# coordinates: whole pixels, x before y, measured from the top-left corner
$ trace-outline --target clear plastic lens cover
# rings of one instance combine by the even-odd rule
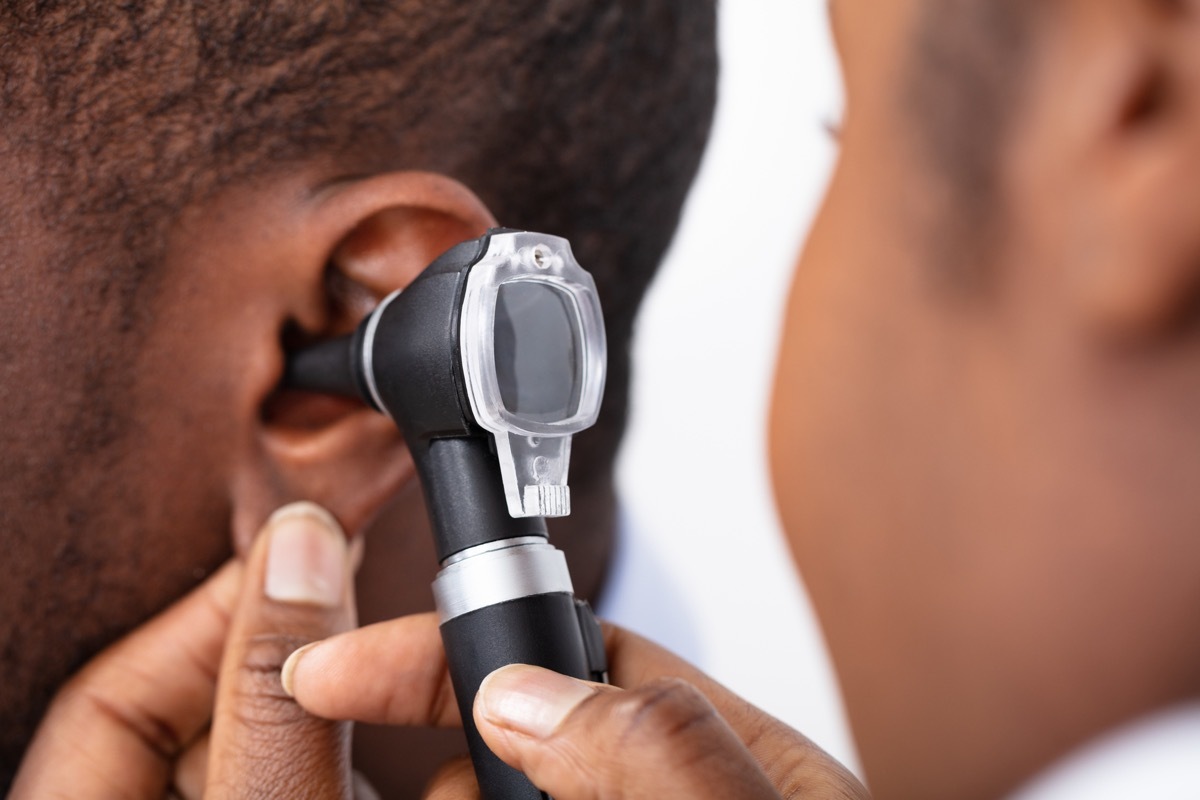
[[[514,516],[561,516],[569,513],[569,495],[566,483],[571,435],[593,425],[599,411],[606,370],[606,341],[600,308],[592,277],[576,263],[567,240],[534,232],[492,234],[488,251],[469,273],[463,305],[460,338],[463,367],[472,409],[478,423],[495,435],[510,513]]]

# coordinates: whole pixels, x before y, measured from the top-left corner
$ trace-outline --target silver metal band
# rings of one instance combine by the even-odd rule
[[[466,549],[448,556],[440,565],[444,568],[482,554],[520,546],[531,545],[547,544],[547,538],[540,536],[526,536],[489,542]]]
[[[554,593],[574,593],[564,554],[538,537],[534,537],[538,542],[485,550],[450,563],[439,572],[433,583],[433,590],[441,624],[480,609],[529,596]]]
[[[381,399],[376,383],[373,360],[374,341],[380,320],[388,305],[401,294],[403,290],[396,290],[385,298],[370,315],[364,335],[363,348],[363,362],[365,378],[369,392],[377,408],[387,416],[391,416]]]

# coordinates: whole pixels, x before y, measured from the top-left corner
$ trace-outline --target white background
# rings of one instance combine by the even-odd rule
[[[852,767],[856,762],[833,677],[815,621],[784,546],[773,506],[766,466],[765,421],[780,321],[795,258],[821,197],[836,151],[826,129],[841,113],[840,81],[827,28],[825,3],[814,0],[730,0],[720,5],[722,72],[716,122],[710,146],[670,256],[647,301],[636,336],[633,422],[620,464],[620,487],[625,509],[662,571],[662,583],[680,594],[698,628],[698,657],[709,674],[800,730]]]

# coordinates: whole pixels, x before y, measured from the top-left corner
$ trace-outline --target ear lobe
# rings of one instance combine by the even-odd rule
[[[337,185],[321,200],[305,227],[311,234],[312,260],[328,265],[312,289],[319,294],[313,306],[326,309],[321,315],[310,315],[307,326],[300,324],[297,316],[286,326],[280,347],[285,351],[350,332],[381,299],[414,280],[435,257],[459,242],[481,235],[496,223],[486,208],[469,190],[448,177],[426,173],[395,173]],[[281,504],[302,499],[314,501],[333,512],[348,533],[363,529],[393,494],[415,477],[401,434],[391,420],[357,400],[276,388],[263,398],[257,428],[259,460],[241,473],[234,485],[234,539],[238,552],[245,552],[263,519]]]

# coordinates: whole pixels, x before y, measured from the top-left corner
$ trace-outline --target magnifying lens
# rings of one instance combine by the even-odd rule
[[[503,763],[485,745],[473,724],[472,705],[481,681],[496,668],[513,663],[533,664],[586,680],[606,681],[607,668],[600,628],[586,602],[576,599],[563,553],[549,544],[544,518],[570,514],[570,494],[567,479],[572,436],[594,424],[599,411],[606,373],[606,338],[594,280],[576,261],[566,239],[532,232],[498,229],[456,246],[435,260],[405,289],[386,298],[351,335],[293,353],[284,375],[285,386],[356,396],[392,418],[403,432],[422,484],[441,568],[433,587],[449,669],[482,795],[487,800],[547,800],[522,774]]]

